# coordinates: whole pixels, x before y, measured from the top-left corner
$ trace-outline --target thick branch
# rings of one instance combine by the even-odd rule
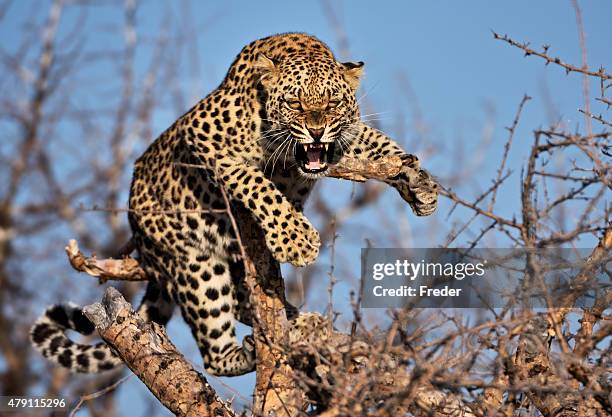
[[[358,159],[348,158],[344,158],[337,164],[331,166],[327,176],[342,179],[359,182],[363,182],[369,179],[384,180],[399,174],[403,164],[401,158],[394,156],[390,156],[375,160]]]
[[[131,306],[118,291],[111,287],[107,289],[103,301],[84,308],[84,313],[95,325],[100,335],[119,355],[130,369],[142,380],[161,403],[178,416],[234,416],[235,414],[228,405],[219,399],[203,375],[196,371],[170,341],[163,327],[155,323],[143,321],[133,310]]]

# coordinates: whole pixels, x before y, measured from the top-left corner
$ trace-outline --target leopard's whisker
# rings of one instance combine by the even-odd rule
[[[287,150],[285,151],[285,155],[283,163],[283,169],[286,169],[286,164],[289,150],[291,149],[291,146],[287,146]],[[292,141],[294,144],[293,149],[294,154],[297,143],[296,141]]]

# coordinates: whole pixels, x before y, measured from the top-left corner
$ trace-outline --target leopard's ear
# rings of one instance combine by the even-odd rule
[[[260,78],[260,82],[265,86],[269,85],[276,77],[278,70],[273,60],[268,58],[265,54],[259,53],[255,61],[254,66],[259,73],[261,74]]]
[[[340,64],[342,68],[343,74],[350,87],[355,90],[359,87],[359,83],[364,71],[364,62],[360,61],[358,62],[346,62]]]

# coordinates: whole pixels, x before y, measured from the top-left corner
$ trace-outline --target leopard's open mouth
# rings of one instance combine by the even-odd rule
[[[310,143],[298,144],[295,148],[295,159],[302,170],[307,173],[320,173],[326,171],[328,167],[328,163],[332,162],[334,151],[334,145],[333,141],[328,143]]]

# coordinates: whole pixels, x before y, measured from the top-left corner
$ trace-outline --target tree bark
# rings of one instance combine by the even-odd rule
[[[99,334],[118,354],[135,375],[144,382],[150,391],[171,411],[178,416],[192,417],[223,416],[235,416],[234,411],[218,397],[203,375],[196,371],[170,341],[163,327],[155,323],[143,321],[133,310],[131,306],[118,291],[111,287],[106,290],[102,303],[98,303],[84,307],[84,313],[94,324]]]

